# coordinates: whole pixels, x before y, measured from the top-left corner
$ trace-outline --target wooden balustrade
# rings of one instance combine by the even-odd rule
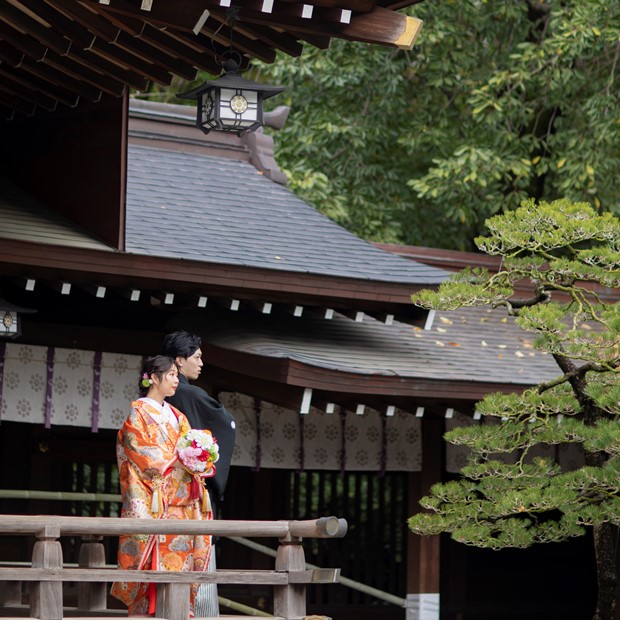
[[[189,589],[192,582],[212,582],[224,584],[261,584],[274,586],[274,617],[283,620],[300,620],[306,617],[306,585],[310,583],[335,583],[339,577],[340,569],[306,569],[302,538],[338,538],[345,535],[347,527],[345,520],[332,517],[301,521],[222,521],[162,520],[91,517],[0,515],[0,535],[34,535],[37,540],[34,546],[31,566],[0,566],[0,605],[15,605],[21,598],[15,584],[30,582],[30,617],[42,620],[63,620],[63,582],[78,582],[78,609],[90,614],[106,608],[107,584],[116,580],[157,583],[157,617],[169,620],[189,620]],[[280,540],[274,570],[219,570],[212,572],[152,571],[134,571],[106,568],[102,541],[104,536],[118,536],[122,534],[177,534],[260,537],[272,537]],[[82,536],[78,568],[64,568],[60,540],[61,536]]]

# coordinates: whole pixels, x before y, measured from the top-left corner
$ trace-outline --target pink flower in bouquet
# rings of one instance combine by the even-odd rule
[[[208,430],[191,429],[188,433],[180,438],[177,445],[177,451],[178,457],[181,462],[187,469],[193,473],[200,474],[207,473],[211,470],[213,465],[219,458],[219,447],[216,440]]]

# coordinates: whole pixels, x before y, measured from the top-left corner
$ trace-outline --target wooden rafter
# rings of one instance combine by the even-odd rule
[[[0,92],[0,108],[4,118],[13,118],[16,114],[33,114],[38,109],[53,110],[59,106],[73,106],[81,100],[97,101],[103,93],[119,97],[128,87],[143,91],[151,81],[169,85],[174,75],[192,81],[199,70],[220,74],[218,51],[230,46],[239,52],[246,66],[252,58],[272,63],[278,51],[299,57],[305,44],[327,49],[332,37],[410,49],[419,30],[420,21],[394,11],[419,0],[400,0],[396,4],[377,0],[188,0],[142,2],[135,0],[0,0],[0,62],[4,85]]]

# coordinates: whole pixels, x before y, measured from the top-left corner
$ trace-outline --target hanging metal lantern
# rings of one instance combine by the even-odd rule
[[[271,86],[245,79],[240,75],[238,63],[232,59],[228,59],[223,63],[224,74],[216,80],[208,80],[202,85],[185,93],[177,94],[177,97],[197,100],[197,109],[196,126],[206,134],[212,131],[220,131],[241,134],[247,131],[254,131],[263,125],[263,101],[283,91],[284,87]]]
[[[21,315],[24,313],[32,313],[37,311],[12,304],[1,298],[0,299],[0,338],[14,339],[21,335]]]

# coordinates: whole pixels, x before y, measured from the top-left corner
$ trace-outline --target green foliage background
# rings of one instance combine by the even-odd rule
[[[371,240],[473,250],[473,238],[483,230],[483,222],[491,215],[516,208],[524,198],[586,200],[598,209],[620,213],[620,201],[613,181],[620,176],[620,120],[618,90],[620,43],[620,4],[615,0],[431,0],[413,6],[408,11],[425,22],[414,50],[404,51],[334,39],[328,51],[308,47],[300,58],[280,57],[271,65],[255,64],[253,78],[286,86],[287,92],[271,100],[272,105],[291,105],[291,114],[285,128],[276,134],[276,159],[289,176],[292,190],[356,234]]]

